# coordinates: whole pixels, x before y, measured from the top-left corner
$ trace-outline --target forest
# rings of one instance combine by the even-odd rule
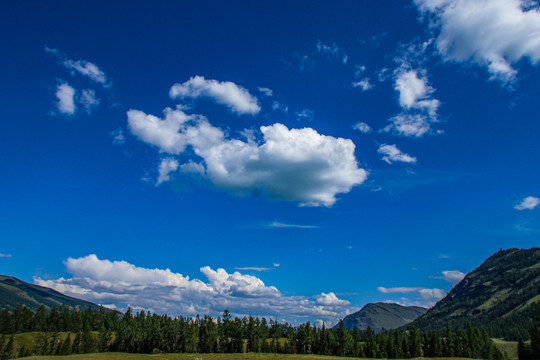
[[[65,306],[48,311],[42,306],[35,313],[22,305],[11,311],[5,309],[0,312],[0,360],[33,355],[63,355],[98,352],[155,353],[232,353],[253,352],[295,354],[312,354],[356,357],[401,359],[419,357],[463,357],[485,359],[504,359],[504,355],[497,349],[486,331],[468,325],[465,329],[454,330],[450,328],[421,332],[412,326],[408,331],[388,330],[376,333],[369,328],[365,331],[346,329],[341,321],[337,327],[330,329],[314,326],[308,322],[295,326],[270,319],[254,317],[233,318],[227,309],[220,317],[172,317],[142,311],[135,313],[130,309],[124,314],[103,309],[96,311],[89,309],[81,311]],[[38,331],[39,335],[35,349],[23,346],[15,351],[14,334]],[[526,354],[532,355],[531,345],[523,343]]]

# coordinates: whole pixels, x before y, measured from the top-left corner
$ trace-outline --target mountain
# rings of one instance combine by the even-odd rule
[[[370,327],[376,332],[379,332],[383,329],[394,329],[404,325],[414,320],[426,312],[427,308],[412,306],[404,306],[393,303],[369,303],[357,312],[354,313],[347,316],[343,319],[344,326],[350,329],[356,329],[364,330]]]
[[[72,307],[76,307],[81,310],[91,308],[94,310],[99,310],[100,306],[93,303],[67,296],[60,293],[52,289],[28,283],[14,277],[8,276],[0,275],[0,310],[6,307],[10,309],[15,309],[20,303],[34,311],[43,305],[49,310],[54,307],[58,307],[65,305]],[[104,310],[110,311],[108,308]]]
[[[508,340],[517,340],[520,336],[525,339],[529,339],[529,331],[531,324],[531,317],[540,303],[540,248],[522,249],[513,248],[495,253],[477,268],[470,273],[459,283],[441,300],[425,314],[406,327],[414,325],[420,330],[439,329],[444,329],[447,323],[451,328],[464,328],[469,321],[473,327],[484,327],[492,337],[504,338]]]

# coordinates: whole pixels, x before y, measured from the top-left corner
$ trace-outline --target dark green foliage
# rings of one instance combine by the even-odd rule
[[[6,344],[2,346],[2,351],[0,351],[0,360],[5,360],[10,359],[14,357],[14,335],[12,334]],[[2,343],[4,342],[4,338],[2,336]]]
[[[536,360],[540,359],[540,308],[538,308],[536,312],[532,317],[532,324],[530,329],[531,339],[530,344],[525,343],[522,338],[519,339],[518,344],[518,356],[520,360]]]
[[[222,318],[214,319],[208,316],[191,318],[152,314],[142,311],[134,315],[130,309],[120,318],[117,313],[90,310],[48,311],[39,308],[27,322],[30,331],[39,331],[36,348],[17,352],[21,354],[33,352],[38,355],[63,355],[103,351],[115,351],[135,353],[160,353],[179,352],[183,353],[220,352],[240,353],[245,352],[263,352],[331,355],[357,357],[402,359],[421,356],[464,357],[503,360],[486,331],[468,326],[464,329],[453,330],[449,327],[442,333],[438,331],[421,332],[413,326],[409,331],[386,330],[376,333],[369,327],[363,331],[358,329],[348,330],[341,321],[336,329],[312,326],[309,322],[294,327],[289,324],[263,318],[246,317],[233,319],[228,311],[224,312]],[[0,356],[6,359],[14,356],[13,334],[9,339],[3,334],[0,340]],[[4,320],[11,324],[22,312],[1,312]],[[72,343],[70,333],[76,333]]]
[[[533,301],[540,293],[540,247],[530,249],[515,249],[501,250],[490,257],[476,269],[470,273],[448,293],[446,297],[439,302],[425,314],[412,323],[419,329],[423,331],[441,329],[445,327],[447,323],[453,328],[465,330],[468,322],[479,328],[484,328],[491,337],[502,338],[509,340],[516,340],[520,337],[530,339],[531,319],[536,307]]]

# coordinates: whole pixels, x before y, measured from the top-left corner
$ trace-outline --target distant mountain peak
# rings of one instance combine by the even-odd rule
[[[392,329],[400,327],[414,320],[427,311],[427,308],[412,306],[406,306],[395,303],[381,302],[376,303],[369,303],[362,307],[359,311],[349,315],[344,318],[343,321],[344,326],[350,329],[356,328],[362,330],[364,330],[370,327],[377,333],[383,329]]]

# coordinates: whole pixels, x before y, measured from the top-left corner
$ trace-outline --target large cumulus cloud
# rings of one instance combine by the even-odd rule
[[[527,57],[535,65],[540,59],[540,11],[531,1],[521,0],[415,0],[416,4],[422,13],[431,15],[434,27],[438,33],[436,43],[439,52],[446,61],[474,63],[487,68],[492,78],[505,83],[514,82],[517,72],[512,65]]]
[[[261,126],[259,133],[253,133],[244,140],[228,138],[223,130],[214,126],[203,116],[186,114],[180,109],[166,108],[162,119],[138,110],[129,110],[127,114],[129,127],[132,133],[141,140],[158,148],[160,152],[179,156],[189,147],[198,158],[196,162],[189,162],[189,168],[195,168],[218,188],[242,195],[249,194],[260,194],[276,200],[286,200],[309,206],[332,206],[336,201],[336,194],[349,192],[352,187],[365,181],[368,174],[366,170],[359,168],[354,154],[355,146],[351,140],[322,135],[312,128],[290,129],[279,123],[268,126]]]

